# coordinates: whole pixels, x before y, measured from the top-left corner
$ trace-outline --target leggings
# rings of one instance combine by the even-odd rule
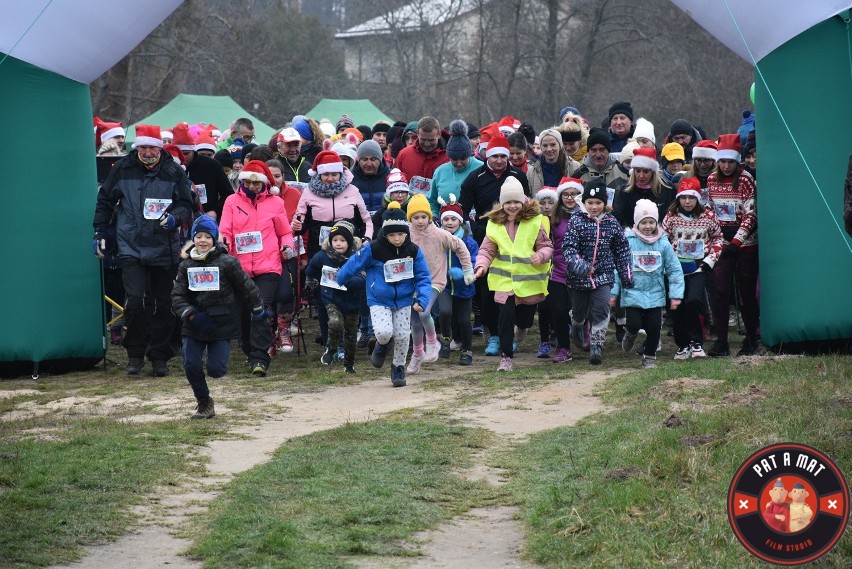
[[[572,325],[581,327],[587,319],[591,324],[591,345],[602,346],[605,340],[606,333],[610,318],[609,298],[612,285],[608,284],[589,290],[571,290],[572,307]]]
[[[424,335],[427,342],[432,343],[437,342],[437,337],[435,329],[435,324],[431,312],[436,303],[439,293],[433,288],[428,305],[423,307],[424,311],[419,313],[411,309],[411,332],[413,339],[413,351],[415,355],[422,356],[424,352]]]
[[[446,288],[438,297],[440,329],[444,337],[450,337],[449,331],[452,330],[452,338],[461,341],[463,351],[470,351],[472,347],[472,328],[471,321],[472,299],[453,296]]]
[[[537,304],[516,304],[514,295],[509,296],[504,304],[498,304],[499,308],[499,332],[500,344],[502,355],[509,358],[513,357],[513,346],[515,335],[515,327],[522,329],[529,329],[533,323]]]
[[[660,337],[662,322],[662,307],[648,308],[647,309],[636,307],[626,307],[626,322],[625,326],[627,333],[635,336],[640,329],[644,329],[647,335],[644,344],[644,356],[655,357]]]
[[[371,318],[378,343],[385,345],[393,339],[394,343],[393,366],[405,365],[408,352],[411,327],[411,308],[407,306],[396,309],[376,305],[370,307]]]
[[[552,327],[555,332],[558,347],[570,348],[570,322],[571,298],[568,289],[564,283],[555,282],[551,280],[548,284],[548,290],[549,294],[547,298],[550,302],[549,313],[551,319]],[[540,323],[543,318],[540,311]],[[544,320],[549,316],[545,313]],[[541,341],[548,341],[545,338]]]

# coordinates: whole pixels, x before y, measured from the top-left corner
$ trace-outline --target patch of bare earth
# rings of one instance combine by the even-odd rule
[[[262,400],[240,399],[241,404],[264,410],[263,418],[232,430],[243,439],[210,441],[206,449],[210,459],[207,476],[150,496],[148,504],[135,510],[141,521],[132,532],[111,543],[86,547],[83,561],[62,568],[112,569],[116,567],[197,569],[203,564],[184,555],[191,542],[177,535],[187,528],[188,516],[204,510],[234,476],[268,460],[271,454],[289,439],[354,422],[368,421],[402,408],[431,408],[451,402],[465,386],[459,383],[439,390],[423,388],[428,379],[444,378],[451,368],[441,365],[410,377],[407,388],[392,389],[387,378],[316,392],[292,394],[264,394]],[[535,567],[521,558],[524,536],[516,507],[494,506],[471,510],[437,529],[417,535],[409,546],[420,554],[417,558],[352,558],[348,560],[362,569],[383,568],[417,569],[426,567],[455,568],[530,568]],[[514,442],[535,432],[573,424],[584,416],[604,409],[600,401],[591,395],[595,386],[614,372],[589,372],[570,379],[562,379],[456,410],[456,417],[461,423],[489,429]],[[233,412],[228,407],[228,395],[239,391],[239,382],[210,383],[218,414]],[[164,402],[146,400],[146,407],[160,407],[167,419],[188,415],[186,401],[174,401],[173,396]],[[478,462],[464,475],[494,484],[502,483],[500,472]],[[538,363],[530,354],[518,354],[515,369]],[[59,406],[67,410],[84,405],[104,406],[103,400],[72,403],[67,401]],[[270,407],[282,409],[280,416],[267,411]],[[132,401],[111,401],[119,405],[131,405]],[[488,357],[487,365],[497,361]],[[25,407],[21,412],[35,412]]]

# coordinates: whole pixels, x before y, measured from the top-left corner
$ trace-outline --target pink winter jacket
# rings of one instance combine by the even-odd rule
[[[305,216],[310,208],[313,221],[328,221],[331,225],[335,221],[352,218],[355,207],[366,227],[365,235],[373,236],[373,224],[362,197],[358,188],[350,183],[343,192],[333,198],[321,197],[315,194],[308,188],[304,190],[297,207],[296,216]]]
[[[258,194],[254,202],[239,189],[235,193],[227,197],[224,203],[221,221],[219,225],[221,238],[228,244],[230,254],[239,260],[243,269],[252,277],[267,273],[282,274],[282,262],[280,250],[284,245],[293,248],[293,238],[290,223],[287,217],[283,200],[279,197],[264,191]],[[236,237],[247,233],[260,231],[263,250],[256,252],[238,253]]]
[[[431,273],[432,287],[439,292],[443,291],[447,283],[448,259],[447,250],[451,250],[457,254],[463,271],[472,269],[470,253],[462,240],[430,222],[422,232],[411,225],[410,230],[410,237],[412,242],[420,248],[424,255]]]

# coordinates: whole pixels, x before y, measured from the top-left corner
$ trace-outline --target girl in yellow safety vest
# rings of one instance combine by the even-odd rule
[[[498,371],[512,371],[516,344],[523,340],[534,319],[536,305],[546,297],[553,247],[549,234],[550,225],[548,218],[540,214],[539,203],[526,197],[521,184],[515,177],[508,177],[502,185],[498,205],[484,216],[489,219],[486,230],[486,235],[480,247],[474,274],[477,279],[488,272],[487,282],[489,289],[495,292],[495,301],[499,307],[498,335],[500,339],[501,359]]]

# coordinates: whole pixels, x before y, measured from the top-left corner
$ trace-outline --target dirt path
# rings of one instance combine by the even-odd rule
[[[206,477],[150,497],[150,504],[138,509],[141,521],[133,532],[107,545],[87,547],[83,561],[61,568],[113,569],[117,567],[196,569],[203,565],[181,554],[191,545],[189,541],[175,535],[187,522],[187,515],[206,509],[207,505],[234,476],[268,460],[271,453],[290,438],[340,426],[348,422],[360,422],[374,419],[392,411],[408,407],[429,408],[448,402],[458,395],[456,389],[424,390],[422,382],[447,371],[443,369],[411,378],[407,389],[391,389],[385,380],[366,381],[361,384],[287,396],[264,396],[263,405],[276,404],[286,408],[286,412],[234,430],[249,440],[212,441],[207,448],[211,460]],[[417,536],[412,546],[423,554],[415,559],[359,558],[350,561],[363,569],[389,567],[402,569],[487,567],[492,568],[533,568],[519,557],[523,544],[523,528],[516,518],[518,509],[509,507],[489,507],[470,511],[440,528]],[[522,438],[534,432],[572,424],[584,416],[602,409],[600,401],[590,395],[594,387],[614,372],[589,372],[574,378],[551,382],[535,390],[525,391],[457,410],[456,415],[464,423],[489,429],[502,436],[512,439]],[[495,484],[501,483],[500,473],[478,464],[466,475]],[[227,396],[217,400],[217,413],[228,413]],[[213,396],[234,386],[220,385],[212,389]],[[173,406],[173,398],[163,403]]]

